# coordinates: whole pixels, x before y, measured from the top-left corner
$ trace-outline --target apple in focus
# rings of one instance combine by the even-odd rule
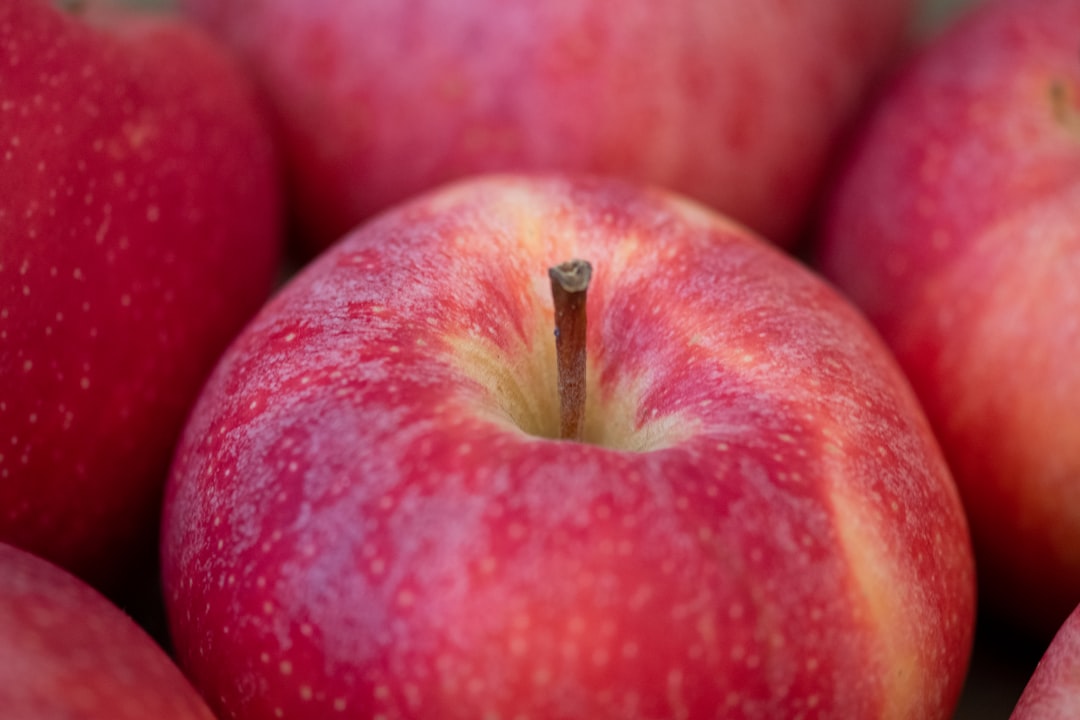
[[[216,42],[189,24],[90,1],[67,14],[46,0],[5,0],[0,3],[0,388],[0,540],[31,550],[110,590],[128,581],[135,554],[154,558],[161,496],[175,442],[195,396],[221,351],[271,292],[281,254],[281,195],[275,152],[255,92],[238,65]]]
[[[974,7],[966,17],[913,59],[890,86],[854,146],[829,205],[818,251],[819,267],[869,316],[897,356],[914,387],[949,460],[970,518],[985,608],[1049,639],[1080,600],[1080,367],[1080,148],[1080,4],[1074,0],[993,0]]]
[[[65,718],[92,720],[214,720],[210,710],[166,653],[129,617],[83,581],[43,559],[0,542],[0,709],[5,720],[41,720]]]
[[[973,558],[959,497],[922,412],[894,361],[855,309],[810,271],[747,230],[677,196],[605,179],[495,176],[455,184],[397,207],[348,236],[292,279],[234,342],[213,374],[185,430],[167,489],[162,544],[166,607],[180,663],[220,715],[241,720],[338,717],[611,719],[748,717],[950,718],[970,654],[974,608]],[[586,303],[585,413],[581,441],[564,439],[549,268],[578,257],[595,268]]]
[[[902,41],[916,3],[912,0],[819,0],[812,2],[721,0],[623,0],[615,5],[581,0],[506,3],[501,0],[440,0],[421,3],[351,0],[181,0],[178,5],[238,50],[262,85],[274,113],[289,170],[294,209],[308,253],[321,249],[373,214],[445,181],[487,171],[557,171],[612,174],[667,186],[718,208],[785,246],[798,237],[836,139],[860,106],[868,88]]]

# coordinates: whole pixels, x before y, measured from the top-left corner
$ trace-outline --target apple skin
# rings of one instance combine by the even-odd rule
[[[1011,716],[1011,720],[1072,720],[1080,715],[1080,606],[1069,615],[1053,638],[1035,669]]]
[[[180,0],[179,7],[215,31],[246,58],[273,106],[290,173],[295,211],[308,252],[321,249],[378,211],[446,181],[486,171],[557,171],[613,174],[670,187],[720,209],[783,245],[791,245],[802,230],[832,145],[864,97],[867,87],[900,44],[916,3],[912,0],[790,2],[783,0],[623,0],[617,7],[584,0],[510,3],[494,0],[403,2],[316,0]]]
[[[1080,344],[1080,293],[1080,65],[1077,56],[1080,4],[1072,0],[996,0],[976,6],[962,21],[911,60],[886,91],[852,149],[829,204],[817,254],[818,267],[864,310],[892,348],[913,384],[946,453],[970,516],[984,604],[990,611],[1048,639],[1080,600],[1080,386],[1080,365],[1074,359]]]
[[[83,720],[214,720],[209,709],[167,654],[129,617],[86,583],[44,559],[0,542],[0,704],[5,720],[41,720],[68,718]]]
[[[352,233],[293,278],[234,342],[208,382],[183,435],[167,488],[162,545],[166,608],[180,664],[221,716],[242,719],[357,716],[387,718],[772,718],[776,717],[949,718],[971,654],[974,607],[973,557],[959,497],[925,418],[892,358],[856,310],[803,266],[746,230],[684,199],[608,179],[508,176],[474,178],[415,199]],[[589,397],[584,442],[559,440],[549,266],[573,257],[589,259],[596,268],[588,297]]]
[[[277,157],[255,90],[237,62],[201,30],[184,23],[90,2],[81,17],[65,14],[45,0],[3,0],[0,11],[0,387],[0,538],[50,559],[111,592],[127,581],[136,554],[154,558],[162,492],[174,446],[188,411],[218,355],[271,292],[282,253],[282,195]]]

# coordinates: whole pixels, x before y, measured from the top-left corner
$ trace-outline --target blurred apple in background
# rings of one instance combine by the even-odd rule
[[[894,350],[915,387],[952,465],[972,523],[985,606],[1048,638],[1080,600],[1080,362],[1080,117],[1080,3],[1075,0],[997,0],[981,5],[910,64],[885,95],[853,151],[828,211],[819,254],[821,268],[868,314]]]
[[[924,37],[935,35],[974,5],[984,2],[986,0],[920,0],[917,16],[917,30],[919,35]]]
[[[213,720],[211,712],[169,657],[133,621],[93,589],[70,574],[35,556],[0,542],[0,715],[6,720],[151,720]]]
[[[959,498],[929,427],[893,359],[858,313],[816,276],[746,230],[668,194],[614,182],[502,176],[459,184],[402,206],[360,229],[299,273],[236,340],[205,389],[178,451],[166,498],[163,560],[170,625],[181,663],[221,715],[245,720],[280,717],[533,718],[738,717],[950,718],[968,665],[974,613],[973,560]],[[552,302],[546,269],[570,257],[590,260],[595,268],[587,302],[587,395],[583,442],[560,439]]]
[[[1076,608],[1067,619],[1053,639],[1035,670],[1011,716],[1012,720],[1074,720],[1080,716],[1080,608]]]
[[[90,2],[67,14],[45,0],[5,0],[0,5],[0,388],[0,539],[36,552],[104,586],[131,579],[133,556],[152,556],[162,489],[176,438],[196,393],[218,355],[271,290],[280,257],[281,201],[275,154],[252,90],[236,63],[196,27]]]
[[[489,170],[559,170],[617,174],[668,186],[719,208],[783,245],[790,245],[800,233],[834,141],[905,34],[917,3],[912,0],[821,0],[795,3],[782,0],[626,0],[615,5],[579,0],[516,3],[499,0],[441,0],[430,2],[307,0],[179,0],[178,6],[202,21],[242,53],[271,101],[289,167],[295,209],[309,252],[324,247],[374,212],[446,180]]]

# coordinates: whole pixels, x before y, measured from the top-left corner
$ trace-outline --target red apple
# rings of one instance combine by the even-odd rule
[[[861,100],[867,86],[903,36],[914,0],[818,0],[812,3],[775,0],[623,0],[616,5],[578,0],[509,3],[502,0],[445,0],[421,3],[351,0],[180,0],[180,6],[215,30],[245,56],[274,107],[292,179],[295,206],[309,250],[322,248],[375,212],[446,180],[491,170],[559,170],[617,174],[669,186],[723,210],[783,244],[790,244],[801,229],[831,146]]]
[[[0,714],[6,720],[48,720],[53,719],[108,720],[212,720],[211,712],[166,653],[128,616],[85,583],[49,562],[0,542]]]
[[[1025,688],[1011,716],[1011,720],[1073,720],[1080,716],[1080,606],[1070,615],[1054,637]]]
[[[152,555],[162,490],[174,444],[193,399],[220,352],[269,294],[280,255],[280,193],[272,143],[250,87],[237,63],[203,33],[182,23],[91,5],[67,15],[45,0],[0,1],[0,388],[0,539],[40,554],[104,586],[126,571],[133,554]]]
[[[222,716],[246,720],[281,717],[568,718],[948,718],[965,674],[973,628],[973,560],[958,495],[924,417],[894,361],[855,310],[807,269],[747,231],[683,199],[613,181],[499,176],[456,184],[389,212],[341,242],[293,279],[238,338],[213,374],[185,431],[168,487],[162,540],[169,623],[183,666]],[[592,261],[596,270],[587,297],[586,411],[581,442],[562,439],[548,267],[572,257]],[[570,343],[584,327],[566,325],[557,341]]]
[[[986,606],[1049,636],[1080,601],[1080,369],[1075,357],[1080,344],[1080,8],[1077,0],[997,0],[978,6],[966,19],[911,61],[885,95],[854,148],[831,203],[820,246],[820,267],[867,313],[893,349],[914,385],[946,453],[969,512]]]

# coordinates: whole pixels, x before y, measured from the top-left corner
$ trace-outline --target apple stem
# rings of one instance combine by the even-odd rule
[[[587,292],[592,273],[592,265],[585,260],[573,259],[549,268],[555,314],[555,335],[558,371],[558,391],[560,402],[560,435],[561,439],[581,440],[584,426],[586,387],[586,308]]]
[[[67,13],[76,15],[81,14],[86,11],[87,0],[57,0],[55,3],[60,10]]]
[[[1080,131],[1080,113],[1064,82],[1059,81],[1053,83],[1051,87],[1051,99],[1056,119],[1067,129],[1073,131]]]

